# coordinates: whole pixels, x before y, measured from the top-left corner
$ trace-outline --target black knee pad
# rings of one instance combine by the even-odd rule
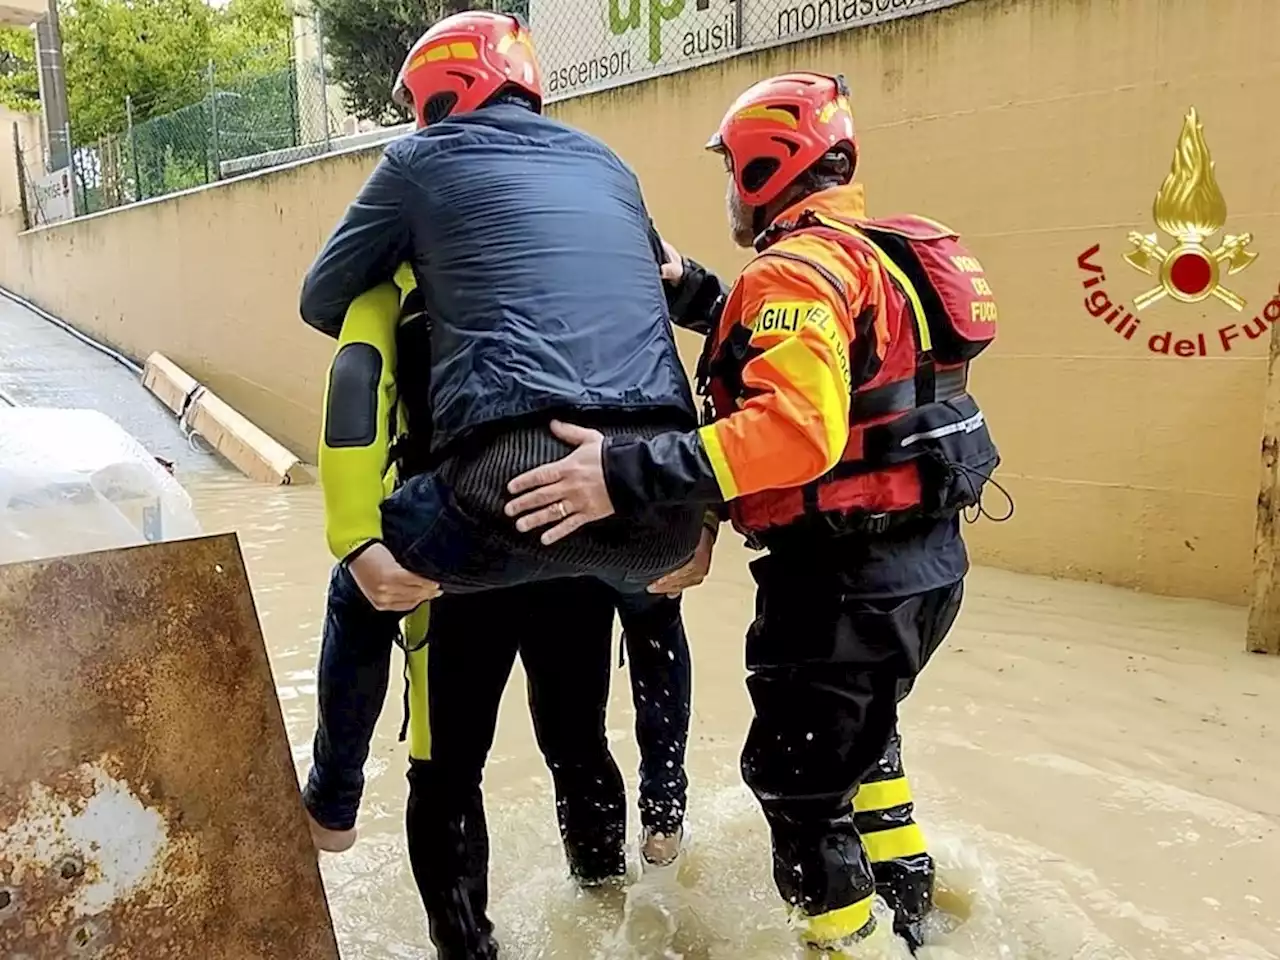
[[[369,446],[376,440],[378,428],[378,388],[383,368],[383,357],[372,344],[357,342],[344,345],[333,361],[330,374],[325,424],[324,442],[327,447],[337,449]]]

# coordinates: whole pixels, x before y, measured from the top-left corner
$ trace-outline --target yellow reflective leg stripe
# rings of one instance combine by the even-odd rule
[[[932,349],[931,338],[922,302],[918,293],[907,276],[890,258],[884,251],[864,234],[842,223],[820,216],[816,218],[825,226],[856,238],[867,244],[874,252],[884,268],[897,280],[910,301],[918,333],[920,351],[926,352]]]
[[[402,626],[406,648],[412,651],[407,656],[408,708],[409,712],[408,735],[409,754],[412,759],[425,761],[431,759],[431,739],[428,681],[428,658],[429,648],[424,642],[429,621],[429,604],[423,604],[404,619]]]
[[[885,810],[911,803],[913,799],[908,781],[905,776],[883,781],[863,783],[854,797],[854,808],[856,812],[868,812]]]
[[[708,457],[723,499],[727,501],[736,498],[738,494],[738,489],[714,423],[699,429],[698,433]]]
[[[874,864],[922,854],[928,852],[923,830],[915,823],[887,830],[861,833],[861,840],[870,860]]]
[[[868,896],[848,906],[822,914],[805,918],[802,938],[817,947],[834,946],[858,933],[871,922],[874,894]]]

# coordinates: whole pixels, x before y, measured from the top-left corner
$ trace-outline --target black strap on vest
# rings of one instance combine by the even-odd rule
[[[936,371],[930,363],[929,392],[925,400],[920,393],[919,378],[894,382],[855,395],[850,421],[861,422],[906,412],[928,403],[954,399],[967,393],[968,365]],[[866,474],[883,468],[883,462],[870,451],[865,448],[868,443],[874,445],[874,426],[864,435],[864,452],[871,452],[872,456],[859,460],[838,462],[823,475],[802,488],[804,506],[807,513],[819,513],[819,492],[821,487],[833,481]]]
[[[921,391],[919,378],[894,382],[855,394],[853,399],[850,420],[856,424],[910,410],[929,402],[951,399],[966,392],[968,371],[966,365],[937,372],[930,366],[928,390]]]

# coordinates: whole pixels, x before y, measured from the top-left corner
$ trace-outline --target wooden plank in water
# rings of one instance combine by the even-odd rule
[[[300,459],[159,352],[153,354],[145,361],[143,385],[241,471],[252,479],[274,484],[309,483],[312,478]]]
[[[227,535],[0,566],[0,802],[0,956],[9,960],[66,957],[100,960],[338,960],[339,955],[263,641],[236,538]]]

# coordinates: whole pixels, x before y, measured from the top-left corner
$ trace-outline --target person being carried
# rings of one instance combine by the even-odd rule
[[[714,328],[700,365],[700,381],[710,401],[711,420],[700,428],[641,439],[610,437],[582,426],[557,423],[552,428],[577,449],[559,462],[529,471],[509,484],[508,513],[522,532],[543,528],[542,542],[554,543],[591,522],[662,503],[729,504],[734,526],[768,554],[750,564],[757,587],[757,616],[747,633],[746,654],[754,715],[741,766],[772,830],[775,885],[801,915],[804,942],[835,957],[853,957],[874,929],[873,896],[878,892],[894,910],[896,931],[917,947],[930,906],[934,873],[901,764],[897,706],[952,626],[960,607],[968,558],[959,530],[962,510],[977,506],[999,458],[980,409],[967,390],[967,366],[995,337],[996,305],[981,265],[947,227],[922,217],[867,218],[862,185],[853,181],[859,153],[844,78],[797,72],[756,83],[732,105],[708,146],[726,161],[731,236],[757,252],[729,292],[696,264],[686,263],[684,300],[705,305],[699,322]]]
[[[303,793],[317,849],[338,853],[352,846],[369,745],[388,690],[393,647],[403,634],[407,658],[406,725],[410,757],[407,829],[411,864],[428,916],[432,938],[443,960],[494,957],[496,948],[487,914],[487,835],[480,781],[496,725],[499,702],[518,652],[524,664],[537,740],[553,776],[561,832],[571,874],[583,886],[606,882],[626,872],[624,784],[604,736],[614,610],[622,620],[636,712],[636,734],[641,757],[641,859],[646,868],[672,865],[680,853],[687,789],[684,761],[690,718],[690,659],[678,592],[706,575],[712,532],[706,533],[695,564],[639,593],[622,593],[590,578],[572,578],[419,602],[435,592],[431,585],[400,567],[381,544],[381,500],[422,468],[429,451],[429,396],[422,388],[429,373],[429,325],[412,273],[406,266],[387,282],[358,297],[347,312],[327,383],[319,461],[328,543],[338,562],[331,577],[318,672],[318,718],[313,762]]]
[[[528,32],[516,17],[479,11],[450,16],[428,30],[408,53],[393,96],[414,111],[419,130],[393,142],[322,250],[302,286],[301,313],[308,325],[336,337],[352,301],[408,261],[430,317],[430,375],[420,378],[430,397],[431,438],[427,466],[384,501],[382,544],[402,568],[453,593],[587,574],[636,593],[692,560],[703,533],[703,510],[691,504],[658,505],[600,525],[587,535],[551,548],[518,533],[502,517],[505,481],[570,449],[547,429],[554,415],[570,415],[608,434],[646,436],[697,425],[693,398],[677,353],[658,267],[666,260],[634,174],[605,144],[542,115],[541,79]]]

